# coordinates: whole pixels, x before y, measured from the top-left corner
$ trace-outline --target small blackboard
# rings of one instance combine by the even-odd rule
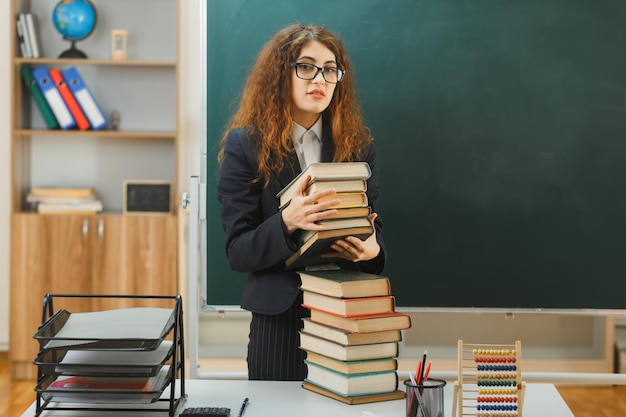
[[[124,182],[124,214],[168,214],[172,212],[172,201],[171,197],[172,191],[172,183],[164,181],[155,181],[141,180],[131,181],[129,180]]]

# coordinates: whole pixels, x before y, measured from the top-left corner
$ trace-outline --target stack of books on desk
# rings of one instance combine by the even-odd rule
[[[103,207],[102,202],[98,200],[94,189],[90,188],[66,188],[44,187],[32,188],[27,197],[27,202],[35,206],[38,213],[67,214],[94,214],[102,211]]]
[[[350,404],[358,404],[404,398],[404,392],[398,389],[397,365],[398,343],[401,339],[401,331],[411,326],[410,316],[396,311],[388,277],[349,270],[299,271],[302,282],[303,305],[311,311],[311,319],[305,319],[301,333],[301,348],[307,352],[308,375],[303,384],[304,388]]]
[[[329,248],[331,243],[347,236],[354,236],[365,239],[373,233],[374,228],[369,216],[371,211],[366,193],[367,187],[367,180],[371,175],[370,166],[365,162],[343,162],[341,163],[315,163],[310,165],[300,174],[277,194],[280,210],[285,209],[290,203],[292,198],[298,191],[302,178],[310,175],[309,183],[304,191],[305,195],[334,188],[335,194],[318,199],[318,204],[328,201],[339,200],[341,204],[331,207],[337,210],[337,215],[329,219],[318,222],[326,228],[322,231],[305,231],[299,237],[300,249],[286,261],[286,266],[293,269],[316,264],[333,262],[337,259],[321,258],[322,253],[333,252]]]

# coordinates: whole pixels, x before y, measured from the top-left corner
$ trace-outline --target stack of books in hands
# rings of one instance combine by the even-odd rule
[[[35,206],[38,213],[67,214],[94,214],[100,212],[103,208],[102,202],[98,200],[94,189],[90,188],[66,188],[44,187],[37,187],[32,189],[27,196],[27,202]]]
[[[395,311],[395,302],[391,292],[389,279],[383,276],[348,270],[299,271],[302,282],[303,305],[311,311],[311,319],[305,319],[301,333],[301,348],[307,352],[308,375],[303,384],[304,388],[349,404],[358,404],[404,398],[404,392],[398,389],[397,365],[398,343],[401,339],[401,330],[411,328],[410,316]]]
[[[338,259],[322,258],[320,254],[332,252],[330,248],[330,243],[348,236],[355,236],[361,239],[365,239],[373,233],[374,228],[369,216],[371,211],[366,193],[367,187],[367,180],[371,175],[370,166],[365,162],[344,162],[340,163],[315,163],[310,165],[299,175],[278,193],[279,209],[282,210],[290,204],[292,198],[298,190],[302,179],[310,174],[310,180],[303,194],[308,195],[315,192],[334,189],[337,193],[318,200],[318,204],[328,201],[339,200],[341,204],[331,207],[337,210],[337,215],[327,220],[319,221],[326,228],[322,231],[306,231],[299,236],[300,249],[286,261],[286,267],[294,269],[312,265],[333,262]]]

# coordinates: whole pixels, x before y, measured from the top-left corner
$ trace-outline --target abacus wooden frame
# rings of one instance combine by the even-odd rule
[[[455,383],[452,416],[455,417],[470,416],[481,417],[485,415],[496,416],[499,414],[479,413],[477,409],[478,401],[478,381],[479,377],[477,363],[475,360],[474,350],[479,350],[496,351],[483,355],[488,357],[497,356],[502,356],[502,351],[508,351],[507,357],[514,357],[515,369],[515,383],[517,390],[517,411],[515,414],[511,413],[501,414],[513,417],[522,417],[523,403],[525,391],[525,383],[522,379],[521,341],[516,341],[515,344],[465,344],[462,340],[458,340],[458,379]],[[473,414],[467,410],[475,410],[477,411]]]

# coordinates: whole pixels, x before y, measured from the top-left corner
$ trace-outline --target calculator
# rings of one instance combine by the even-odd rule
[[[230,415],[230,408],[224,407],[196,407],[192,408],[188,408],[184,409],[182,413],[179,414],[179,417],[226,417]]]

